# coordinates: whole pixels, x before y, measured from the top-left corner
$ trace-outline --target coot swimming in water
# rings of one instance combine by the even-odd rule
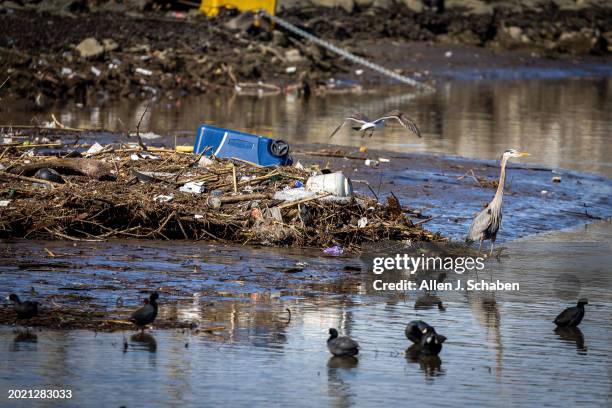
[[[157,315],[158,311],[158,307],[157,300],[159,296],[157,292],[153,292],[150,296],[148,300],[144,306],[132,313],[130,320],[136,325],[143,331],[145,326],[153,322]]]
[[[13,308],[17,315],[17,319],[29,319],[38,315],[38,307],[39,303],[35,301],[27,301],[21,302],[19,298],[16,294],[10,294],[7,299],[13,303]]]
[[[577,306],[567,308],[556,317],[554,321],[555,324],[560,327],[577,327],[581,322],[585,314],[584,305],[588,304],[588,300],[584,298],[578,300]]]
[[[425,322],[420,320],[410,321],[405,330],[405,333],[408,339],[414,343],[411,351],[429,355],[435,355],[439,354],[442,348],[442,344],[446,341],[446,337],[437,333],[434,327],[431,326]]]
[[[330,336],[327,342],[327,346],[330,352],[335,356],[353,356],[358,354],[359,350],[359,346],[357,342],[348,337],[343,336],[338,338],[338,331],[334,328],[330,328],[329,331]]]
[[[414,320],[409,323],[406,327],[405,332],[407,338],[414,343],[420,343],[423,335],[429,332],[434,332],[435,334],[435,329],[431,326],[425,322],[421,320]]]

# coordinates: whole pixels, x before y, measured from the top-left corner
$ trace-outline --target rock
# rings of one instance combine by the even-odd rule
[[[445,9],[454,9],[452,8],[462,9],[466,10],[468,14],[477,15],[489,15],[493,14],[493,7],[489,4],[483,1],[477,0],[446,0],[445,5]]]
[[[343,8],[346,12],[350,13],[353,11],[355,3],[354,0],[312,0],[312,5],[330,8],[338,7]]]
[[[285,52],[285,59],[290,63],[295,63],[299,62],[303,60],[303,58],[301,55],[299,50],[295,49],[290,49]]]
[[[233,30],[244,31],[248,30],[253,24],[254,20],[254,16],[252,12],[244,12],[226,22],[224,25],[227,29]]]
[[[403,0],[404,5],[409,9],[414,12],[419,13],[423,12],[424,7],[423,6],[423,1],[421,0]]]
[[[84,40],[79,44],[77,45],[76,49],[79,53],[81,57],[85,58],[89,58],[97,56],[104,52],[104,48],[95,38],[91,37]]]
[[[584,28],[578,31],[563,32],[559,38],[557,47],[559,52],[566,52],[575,55],[587,54],[593,52],[598,52],[602,46],[601,42],[604,41],[600,36],[596,35],[594,31],[588,28]]]
[[[612,53],[612,31],[608,31],[602,34],[602,38],[605,42],[606,47],[608,52]]]
[[[519,27],[515,26],[511,26],[506,28],[506,31],[512,40],[517,42],[521,41],[522,31],[523,30]]]
[[[501,27],[497,34],[497,39],[502,46],[508,48],[514,48],[527,45],[530,43],[529,37],[525,34],[522,28],[517,26],[510,26],[508,27]]]
[[[119,46],[113,39],[107,38],[102,40],[103,47],[105,51],[113,51],[118,49],[120,47]]]

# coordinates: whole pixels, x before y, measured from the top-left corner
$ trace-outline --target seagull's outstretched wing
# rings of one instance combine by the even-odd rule
[[[362,125],[368,122],[368,119],[361,113],[356,113],[348,117],[333,131],[329,137],[330,139],[348,122],[353,122]]]
[[[393,119],[398,121],[402,126],[410,131],[416,135],[420,138],[422,137],[420,130],[414,121],[406,116],[405,114],[398,110],[394,110],[374,121],[374,124],[384,120],[389,120]]]

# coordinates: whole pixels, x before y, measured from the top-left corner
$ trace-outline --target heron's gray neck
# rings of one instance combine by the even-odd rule
[[[500,165],[501,169],[499,181],[496,193],[492,203],[494,203],[500,206],[501,206],[503,196],[503,192],[505,181],[506,176],[505,171],[506,169],[507,159],[506,157],[502,157]]]

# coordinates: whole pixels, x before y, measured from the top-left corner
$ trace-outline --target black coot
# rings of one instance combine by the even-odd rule
[[[330,328],[329,331],[330,336],[327,342],[327,346],[330,352],[335,356],[353,356],[358,354],[359,350],[359,346],[357,342],[348,337],[343,336],[338,338],[338,331],[334,328]]]
[[[563,311],[555,318],[554,322],[557,326],[562,327],[577,327],[581,322],[585,314],[584,305],[588,304],[588,300],[583,298],[577,302],[577,306],[568,308]]]
[[[150,295],[148,302],[144,306],[132,313],[130,320],[143,331],[145,326],[153,322],[156,318],[158,311],[158,307],[157,300],[159,297],[158,293],[155,292]]]
[[[411,347],[412,351],[428,355],[438,355],[442,349],[442,344],[446,341],[446,337],[437,333],[434,327],[431,326],[425,322],[420,320],[410,321],[405,330],[407,338],[415,344]]]
[[[409,323],[406,327],[405,332],[407,338],[414,343],[420,343],[423,335],[429,332],[435,332],[434,328],[425,322],[421,320],[414,320]]]
[[[17,315],[17,319],[30,319],[38,315],[38,307],[39,303],[35,301],[27,301],[21,302],[19,298],[16,294],[10,294],[7,299],[13,303],[13,308]]]
[[[435,332],[429,332],[423,336],[420,343],[421,353],[425,355],[430,355],[437,356],[442,349],[442,344],[446,341],[446,337],[438,334],[434,331]]]

